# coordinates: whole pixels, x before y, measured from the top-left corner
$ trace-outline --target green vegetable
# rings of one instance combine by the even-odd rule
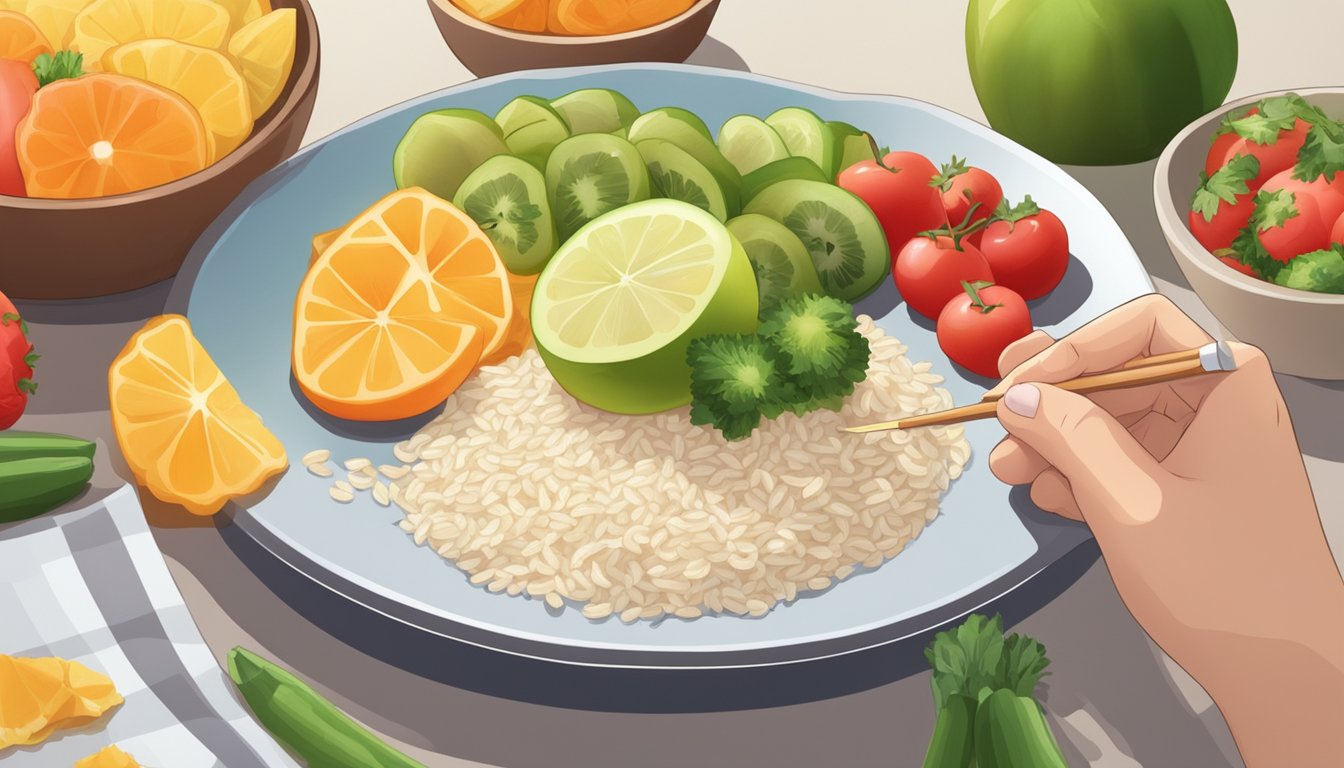
[[[1059,164],[1106,165],[1141,162],[1156,157],[1175,134],[1195,119],[1224,103],[1236,72],[1238,53],[1237,29],[1226,0],[970,0],[966,21],[966,44],[971,77],[983,110],[994,128]]]
[[[858,333],[852,307],[839,299],[816,295],[805,295],[784,300],[776,308],[765,315],[758,332],[778,354],[780,364],[787,377],[809,400],[849,396],[856,384],[866,377],[870,351],[868,340]]]
[[[13,522],[30,518],[47,512],[77,496],[92,477],[93,465],[91,457],[67,455],[24,458],[0,461],[0,523]]]
[[[83,63],[83,54],[67,50],[62,50],[54,54],[42,53],[33,60],[32,67],[39,83],[40,88],[62,79],[71,79],[79,77],[84,74]]]
[[[1305,102],[1295,93],[1263,100],[1256,105],[1254,114],[1249,107],[1238,117],[1228,116],[1223,119],[1216,136],[1232,133],[1261,145],[1268,145],[1276,142],[1281,131],[1292,129]]]
[[[758,335],[740,336],[715,335],[693,340],[687,352],[692,363],[691,389],[692,397],[691,420],[693,424],[716,426],[728,440],[745,439],[756,429],[762,417],[773,419],[782,413],[786,405],[796,400],[792,384],[785,379],[779,368],[776,354]]]
[[[424,766],[392,748],[355,722],[307,685],[289,673],[240,647],[234,647],[228,654],[229,674],[261,723],[278,739],[302,758],[309,768],[403,768]]]
[[[0,432],[0,462],[31,458],[54,457],[81,457],[93,459],[96,448],[95,443],[78,438],[62,435],[16,431],[11,430]]]
[[[1320,109],[1298,98],[1293,104],[1298,117],[1311,124],[1299,153],[1293,176],[1299,180],[1312,181],[1323,175],[1330,177],[1344,170],[1344,124],[1329,118]]]
[[[1232,248],[1238,259],[1253,269],[1266,280],[1274,281],[1283,263],[1273,258],[1264,247],[1259,235],[1262,231],[1276,227],[1282,227],[1286,221],[1300,215],[1295,202],[1295,194],[1286,190],[1281,189],[1271,192],[1259,191],[1254,199],[1255,207],[1247,225],[1234,240]]]
[[[1344,294],[1344,245],[1335,242],[1330,249],[1305,253],[1294,258],[1281,268],[1273,280],[1278,285],[1296,289],[1323,293]]]
[[[1260,164],[1256,157],[1248,155],[1236,155],[1227,165],[1215,172],[1211,177],[1201,172],[1201,184],[1193,196],[1192,210],[1204,217],[1206,221],[1211,221],[1217,213],[1222,202],[1235,204],[1237,196],[1247,194],[1250,190],[1248,184],[1259,172]]]
[[[938,633],[925,654],[933,670],[931,683],[938,719],[923,765],[927,768],[1018,768],[1052,768],[1066,765],[1038,704],[1031,697],[1049,663],[1043,645],[1031,638],[1016,634],[1004,637],[1001,617],[971,616],[959,628]]]

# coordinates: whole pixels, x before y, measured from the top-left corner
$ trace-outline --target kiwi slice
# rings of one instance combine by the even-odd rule
[[[532,165],[518,156],[500,155],[487,160],[464,180],[453,200],[454,204],[479,224],[493,242],[507,269],[514,274],[526,275],[539,273],[557,249],[557,238],[548,200],[544,175]]]
[[[747,205],[745,212],[762,214],[784,225],[800,239],[808,250],[822,287],[828,295],[851,302],[868,294],[890,273],[890,252],[881,226],[873,212],[857,197],[845,190],[825,182],[802,180],[786,180],[766,188]]]
[[[720,152],[703,120],[689,111],[673,107],[664,107],[644,114],[629,127],[629,140],[637,144],[645,140],[659,139],[671,142],[688,153],[713,173],[726,191],[734,197],[740,197],[741,174]]]
[[[567,239],[592,219],[617,208],[649,198],[650,182],[643,158],[634,145],[624,139],[607,134],[582,134],[563,141],[553,150],[547,163],[545,177],[557,229],[563,239]]]
[[[787,157],[767,164],[744,176],[742,182],[742,201],[747,202],[753,199],[763,190],[779,182],[794,179],[827,182],[828,180],[824,172],[810,159],[799,157]]]
[[[573,91],[552,101],[551,105],[567,124],[570,132],[575,135],[587,133],[612,133],[624,137],[624,133],[640,114],[638,108],[625,96],[617,91],[608,89],[591,88]]]
[[[643,141],[636,145],[646,164],[649,173],[651,196],[675,199],[690,203],[709,212],[721,221],[728,220],[730,202],[717,178],[702,164],[684,150],[668,141],[652,139]],[[736,199],[731,202],[736,207]]]
[[[744,214],[727,222],[728,231],[741,243],[751,263],[758,283],[759,305],[763,314],[784,299],[808,293],[821,293],[822,289],[808,250],[790,229],[768,217],[758,214]]]
[[[528,161],[539,169],[544,170],[549,154],[557,144],[569,137],[570,132],[564,120],[551,106],[548,101],[535,96],[523,95],[507,103],[497,114],[495,120],[501,130],[503,139],[511,153]]]

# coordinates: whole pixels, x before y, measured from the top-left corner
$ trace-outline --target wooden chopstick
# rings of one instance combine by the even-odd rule
[[[1053,384],[1062,389],[1083,394],[1162,383],[1209,373],[1229,371],[1235,368],[1230,348],[1220,341],[1202,348],[1171,353],[1135,360],[1114,371],[1073,379]],[[950,425],[995,416],[999,395],[971,405],[874,424],[857,427],[845,428],[845,432],[860,433],[897,429]]]

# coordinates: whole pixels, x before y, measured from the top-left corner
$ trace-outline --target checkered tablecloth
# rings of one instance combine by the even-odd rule
[[[297,765],[252,719],[197,630],[150,531],[133,490],[127,487],[89,508],[0,528],[0,652],[21,656],[57,656],[77,661],[110,677],[126,702],[92,723],[75,730],[60,731],[38,746],[0,750],[0,762],[7,768],[68,766],[110,744],[116,744],[150,768],[247,768]]]

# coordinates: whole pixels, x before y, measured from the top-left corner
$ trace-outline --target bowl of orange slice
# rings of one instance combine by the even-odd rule
[[[518,70],[620,63],[637,61],[684,62],[703,40],[718,8],[719,0],[427,0],[442,35],[459,60],[478,77]]]
[[[0,0],[0,284],[8,296],[26,299],[81,299],[140,289],[175,275],[195,240],[250,182],[294,153],[302,142],[316,98],[319,64],[318,29],[308,0]]]

